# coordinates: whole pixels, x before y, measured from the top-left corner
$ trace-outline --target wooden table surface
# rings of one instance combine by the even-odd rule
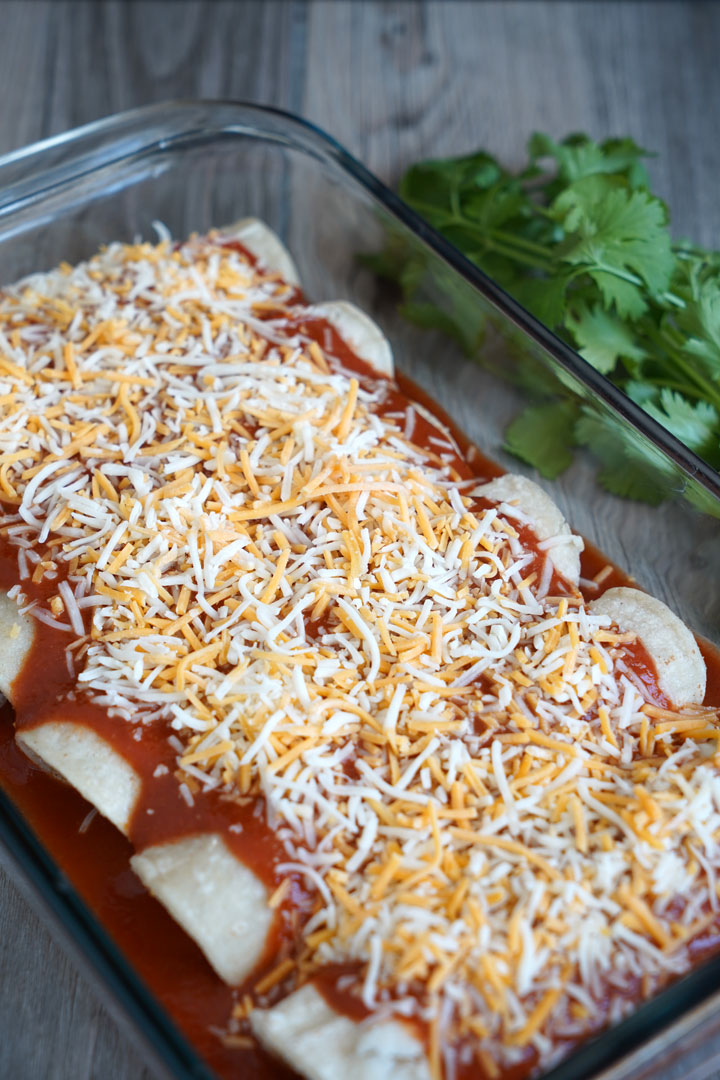
[[[720,141],[718,137],[720,6],[711,3],[635,2],[367,2],[279,0],[240,2],[6,2],[0,5],[0,153],[111,113],[150,102],[192,97],[245,99],[298,111],[330,132],[388,182],[395,180],[404,166],[418,157],[458,153],[482,145],[517,164],[529,134],[538,128],[557,136],[581,129],[599,137],[628,133],[660,155],[650,168],[657,188],[672,207],[676,233],[720,248]],[[152,1075],[132,1040],[109,1015],[92,986],[32,912],[22,894],[0,868],[0,1077],[16,1080],[147,1080]],[[656,1080],[720,1078],[719,1039],[656,1072]]]

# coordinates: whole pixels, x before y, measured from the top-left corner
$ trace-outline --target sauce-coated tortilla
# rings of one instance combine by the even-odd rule
[[[394,362],[391,346],[375,321],[359,308],[347,301],[327,301],[309,307],[309,314],[322,318],[332,325],[339,335],[358,357],[362,359],[380,374],[392,377],[394,372]]]
[[[7,699],[12,700],[11,686],[23,668],[33,643],[35,621],[29,616],[20,614],[16,603],[0,590],[0,686],[0,691]]]
[[[663,602],[637,589],[621,587],[609,589],[589,606],[594,613],[608,615],[621,631],[635,633],[641,640],[656,667],[659,687],[675,706],[703,702],[706,686],[706,665],[691,631]]]
[[[36,727],[19,731],[16,736],[17,742],[29,756],[64,779],[120,830],[126,834],[135,804],[141,790],[141,780],[131,765],[103,738],[92,730],[74,722],[53,720]]]
[[[285,998],[271,1009],[253,1011],[250,1018],[253,1031],[264,1046],[309,1080],[430,1080],[430,1072],[424,1046],[408,1027],[398,1020],[376,1019],[358,1021],[336,1012],[312,984],[308,984]]]
[[[577,586],[580,576],[580,554],[584,546],[582,539],[571,532],[570,527],[558,507],[542,488],[522,475],[516,474],[505,474],[477,488],[475,494],[519,510],[541,542],[547,542],[547,553],[556,570],[571,583]]]
[[[300,282],[299,275],[294,260],[285,246],[276,234],[260,220],[255,218],[245,218],[228,227],[221,230],[221,236],[239,241],[258,261],[263,268],[272,272],[276,272],[290,285],[299,286]]]
[[[131,866],[145,885],[201,948],[209,962],[224,981],[231,985],[239,984],[252,970],[262,955],[274,915],[268,904],[267,890],[259,878],[229,850],[220,836],[213,834],[201,834],[154,846],[132,857]]]

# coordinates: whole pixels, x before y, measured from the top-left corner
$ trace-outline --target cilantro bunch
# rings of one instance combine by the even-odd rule
[[[510,172],[484,150],[461,158],[426,161],[412,166],[401,180],[400,194],[415,209],[508,292],[580,352],[583,357],[714,468],[720,470],[720,254],[671,241],[667,206],[652,192],[642,159],[648,155],[629,138],[595,142],[584,135],[572,135],[560,142],[536,133],[528,143],[529,164],[519,172]],[[595,448],[605,464],[600,480],[615,493],[655,501],[660,497],[648,480],[648,470],[618,459],[611,431],[574,401],[561,399],[531,406],[508,428],[507,448],[551,479],[571,463],[573,446],[581,442]],[[375,269],[398,280],[404,292],[406,314],[419,322],[464,335],[446,312],[416,301],[421,267],[385,253],[376,260]]]

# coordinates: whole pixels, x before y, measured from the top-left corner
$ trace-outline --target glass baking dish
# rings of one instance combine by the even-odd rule
[[[109,241],[153,237],[153,222],[160,219],[177,238],[252,215],[261,218],[283,238],[297,262],[306,295],[315,300],[342,298],[354,301],[377,320],[392,343],[398,367],[440,405],[479,448],[509,470],[524,468],[502,451],[504,425],[536,394],[573,397],[606,428],[615,450],[643,468],[653,505],[619,500],[595,483],[596,464],[581,455],[549,489],[574,527],[644,587],[670,604],[696,632],[716,641],[720,636],[720,592],[707,584],[720,578],[720,477],[475,268],[329,136],[301,119],[268,108],[229,102],[177,102],[126,112],[0,158],[0,285],[63,261],[76,262]],[[0,840],[12,864],[138,1032],[157,1067],[176,1077],[210,1077],[209,1071],[158,1000],[143,983],[8,795],[0,790]],[[637,1010],[629,1019],[593,1039],[546,1075],[542,1080],[638,1080],[687,1050],[720,1024],[720,959],[709,960]],[[380,251],[388,241],[422,255],[429,301],[464,313],[476,341],[472,359],[444,336],[409,324],[397,310],[396,297],[359,256]]]

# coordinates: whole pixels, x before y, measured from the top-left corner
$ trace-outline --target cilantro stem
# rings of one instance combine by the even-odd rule
[[[682,373],[687,381],[680,388],[680,392],[694,396],[707,401],[720,411],[720,394],[712,384],[702,376],[699,370],[686,360],[680,349],[668,346],[667,342],[660,333],[653,328],[648,327],[647,332],[650,339],[656,347],[658,360],[665,353],[675,369]],[[666,379],[661,385],[670,385],[670,381]]]
[[[687,306],[686,301],[670,292],[665,292],[660,295],[660,299],[666,302],[668,305],[676,307],[680,309],[686,309]]]
[[[458,202],[457,192],[453,190],[449,194],[451,206],[449,210],[439,210],[443,218],[442,225],[438,220],[438,208],[418,200],[412,200],[413,208],[423,214],[438,228],[442,230],[450,226],[457,226],[480,240],[485,248],[507,256],[525,264],[540,269],[551,269],[553,262],[552,250],[545,246],[502,230],[488,229],[474,222],[463,214]],[[531,259],[527,253],[533,253],[538,257]]]
[[[660,389],[673,389],[687,397],[700,401],[705,400],[705,393],[698,388],[681,381],[664,378],[652,378],[645,376],[643,382],[657,387]]]
[[[521,248],[529,252],[533,252],[545,259],[552,260],[553,256],[551,249],[547,246],[538,243],[500,229],[493,229],[488,231],[488,235],[501,241]]]
[[[720,394],[709,381],[707,381],[693,365],[687,362],[680,352],[675,351],[672,356],[675,366],[683,372],[691,385],[696,386],[700,391],[702,397],[713,405],[720,412]]]
[[[487,250],[496,252],[510,258],[519,263],[535,268],[552,272],[553,268],[553,264],[550,259],[540,260],[535,256],[526,253],[518,249],[513,245],[495,240],[491,234],[485,234],[485,246]]]
[[[619,268],[599,262],[594,264],[589,264],[582,268],[582,272],[588,272],[595,271],[607,273],[617,278],[642,288],[644,284],[643,279],[629,271],[626,271]]]

